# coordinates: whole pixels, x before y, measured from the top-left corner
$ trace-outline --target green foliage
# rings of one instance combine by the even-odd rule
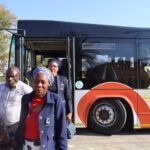
[[[13,26],[14,24],[15,26],[16,20],[16,16],[14,16],[8,9],[7,11],[3,5],[0,5],[0,28],[9,28]]]
[[[4,31],[4,27],[6,29],[14,27],[14,26],[16,23],[16,16],[14,16],[8,9],[7,11],[3,5],[0,5],[0,71],[2,71],[3,72],[5,67],[6,67],[8,60],[8,51],[10,43],[10,40],[11,34],[9,34],[5,29]]]
[[[5,76],[1,76],[3,77],[0,77],[0,82],[5,82]]]
[[[46,67],[48,62],[48,59],[50,59],[50,58],[44,58],[42,59],[42,57],[39,55],[36,56],[36,66],[45,66]],[[41,59],[42,59],[42,60]]]

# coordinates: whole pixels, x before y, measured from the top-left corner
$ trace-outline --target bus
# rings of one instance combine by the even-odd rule
[[[120,26],[100,25],[96,24],[78,23],[57,21],[39,20],[18,20],[17,28],[17,32],[12,35],[12,38],[9,55],[9,66],[15,65],[21,70],[21,80],[26,81],[28,80],[29,85],[33,79],[28,77],[30,72],[38,65],[47,66],[43,63],[49,58],[53,58],[53,57],[61,59],[66,58],[68,62],[68,80],[71,87],[74,115],[74,121],[76,128],[88,127],[90,129],[96,132],[104,134],[112,134],[120,131],[125,127],[131,127],[134,129],[150,128],[150,29],[146,28],[124,27]]]

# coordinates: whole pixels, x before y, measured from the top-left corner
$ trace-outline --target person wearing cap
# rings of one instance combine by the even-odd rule
[[[58,72],[60,68],[61,67],[60,62],[58,59],[54,58],[48,60],[48,67],[52,73],[54,77],[54,81],[52,85],[49,88],[50,91],[58,94],[63,98],[63,102],[65,103],[66,109],[66,116],[68,121],[71,121],[72,119],[72,112],[73,112],[72,108],[72,104],[71,93],[69,85],[67,78],[67,77],[59,75],[58,76]]]
[[[33,85],[33,92],[23,96],[22,101],[20,120],[16,135],[16,142],[19,149],[28,150],[67,150],[67,136],[66,117],[64,105],[61,98],[58,94],[53,93],[48,90],[48,88],[53,82],[54,78],[51,72],[48,68],[44,67],[36,67],[33,73],[34,84]]]

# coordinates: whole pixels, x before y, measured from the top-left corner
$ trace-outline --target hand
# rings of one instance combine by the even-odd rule
[[[73,121],[72,120],[72,112],[68,114],[67,115],[66,117],[69,122]]]

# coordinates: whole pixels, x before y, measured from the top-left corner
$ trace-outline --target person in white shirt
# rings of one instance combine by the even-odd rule
[[[29,86],[21,81],[20,80],[20,72],[18,68],[14,66],[10,68],[6,71],[6,82],[0,84],[0,110],[3,115],[4,115],[5,123],[7,127],[10,137],[11,138],[13,138],[15,135],[16,129],[17,131],[18,124],[20,117],[21,102],[22,96],[31,92],[32,92],[33,89]]]

